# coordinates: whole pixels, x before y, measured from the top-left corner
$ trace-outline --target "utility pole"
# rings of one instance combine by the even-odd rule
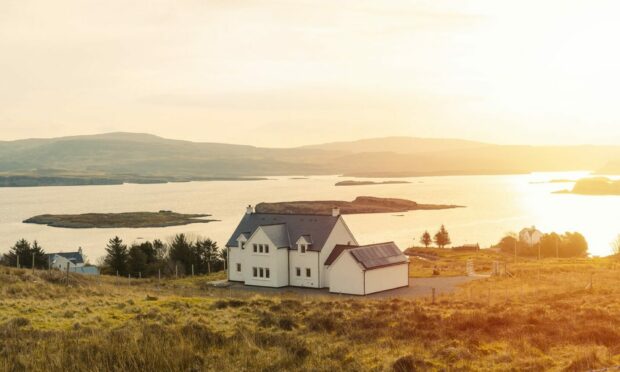
[[[514,261],[516,264],[517,258],[517,240],[515,237],[514,244]]]
[[[555,242],[556,254],[556,258],[559,259],[559,247],[558,240],[559,240],[556,236]]]
[[[35,269],[35,254],[33,251],[32,258],[32,272],[34,275]]]

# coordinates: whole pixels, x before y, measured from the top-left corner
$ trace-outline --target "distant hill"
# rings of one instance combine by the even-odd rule
[[[541,171],[597,170],[615,168],[614,161],[620,157],[620,147],[604,146],[502,146],[469,141],[396,137],[361,140],[282,149],[215,143],[206,143],[167,139],[147,134],[125,133],[109,133],[97,135],[11,141],[0,142],[0,186],[111,184],[126,182],[139,182],[144,183],[222,178],[257,177],[283,175],[341,174],[353,176],[388,177],[427,175],[502,174]]]
[[[415,154],[431,152],[450,151],[467,149],[471,149],[496,146],[484,143],[457,139],[439,139],[404,137],[386,137],[384,138],[375,138],[344,142],[337,142],[307,146],[301,147],[307,149],[316,149],[329,151],[355,153],[376,152],[389,152],[403,154]]]

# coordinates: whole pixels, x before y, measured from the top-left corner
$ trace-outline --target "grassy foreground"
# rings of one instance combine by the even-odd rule
[[[159,291],[154,280],[115,283],[115,278],[97,279],[71,276],[69,288],[63,284],[62,274],[0,268],[0,371],[154,371],[303,370],[322,371],[345,370],[355,371],[472,370],[561,370],[578,371],[620,364],[620,267],[613,258],[601,259],[528,261],[507,265],[511,275],[472,282],[454,294],[439,297],[434,305],[429,299],[391,299],[381,300],[293,295],[257,296],[248,291],[234,292],[206,287],[207,278],[166,281]]]

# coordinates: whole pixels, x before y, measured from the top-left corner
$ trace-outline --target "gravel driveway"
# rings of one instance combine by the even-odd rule
[[[392,298],[396,297],[407,298],[431,297],[432,293],[432,288],[435,288],[437,295],[453,292],[460,285],[476,280],[484,279],[489,276],[480,275],[478,276],[437,277],[427,278],[409,278],[409,287],[400,288],[364,296],[354,296],[335,294],[330,293],[327,289],[320,289],[293,287],[275,288],[266,287],[248,286],[241,283],[231,282],[226,283],[222,282],[218,283],[220,287],[224,287],[232,291],[246,291],[264,294],[293,294],[305,296],[351,297],[358,298]]]

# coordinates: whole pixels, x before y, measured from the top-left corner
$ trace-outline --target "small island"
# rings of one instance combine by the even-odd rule
[[[577,180],[572,190],[565,190],[557,191],[556,193],[587,195],[620,195],[620,180],[614,180],[604,177],[593,177]]]
[[[416,202],[404,199],[384,198],[361,196],[352,201],[300,201],[269,203],[261,203],[256,206],[256,213],[298,214],[307,214],[328,215],[332,213],[332,208],[336,207],[340,209],[340,214],[358,214],[381,213],[394,213],[411,211],[416,210],[437,210],[446,209],[461,208],[464,206],[452,205],[420,204]]]
[[[412,182],[404,181],[383,181],[379,182],[375,181],[359,181],[350,180],[346,181],[337,182],[334,186],[352,186],[373,185],[379,185],[400,184],[408,184]]]
[[[79,229],[96,228],[156,228],[186,225],[196,223],[205,223],[212,222],[217,220],[208,219],[209,214],[182,214],[169,211],[161,211],[157,212],[139,212],[117,213],[92,213],[72,215],[57,215],[47,214],[35,216],[24,221],[24,223],[39,224],[55,227]]]

